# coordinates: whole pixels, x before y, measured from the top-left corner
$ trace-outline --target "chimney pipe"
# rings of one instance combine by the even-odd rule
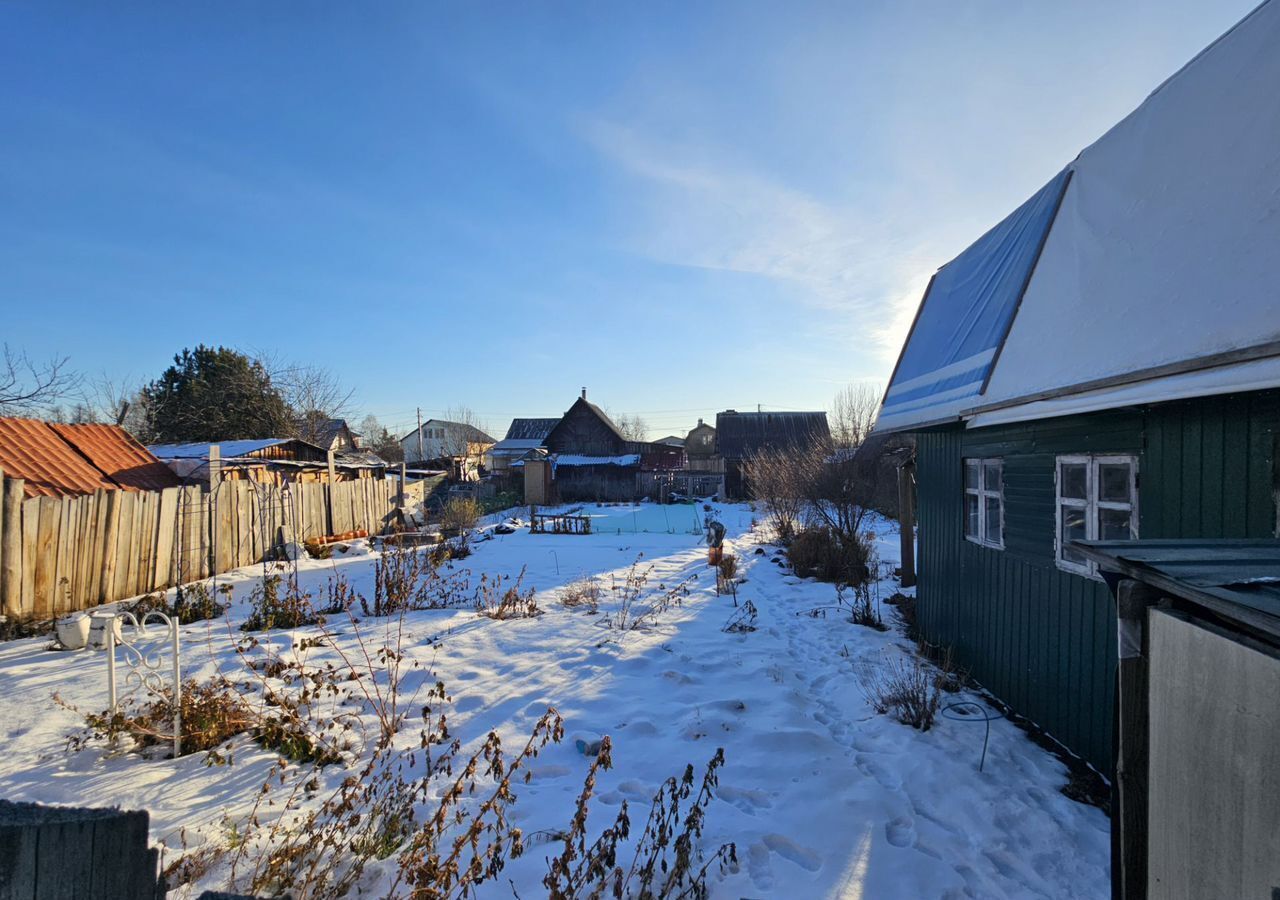
[[[581,392],[581,398],[586,401],[587,395],[587,388],[583,385]]]

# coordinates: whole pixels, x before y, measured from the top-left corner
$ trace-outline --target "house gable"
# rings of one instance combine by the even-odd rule
[[[551,453],[566,453],[587,456],[614,457],[633,452],[635,442],[628,441],[617,427],[599,407],[580,396],[546,437],[543,444]]]

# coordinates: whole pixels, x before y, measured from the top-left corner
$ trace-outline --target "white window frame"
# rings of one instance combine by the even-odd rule
[[[1083,564],[1064,559],[1064,540],[1062,530],[1062,508],[1067,507],[1083,509],[1085,513],[1086,540],[1097,540],[1099,533],[1099,510],[1109,509],[1129,511],[1130,539],[1137,540],[1139,527],[1139,458],[1135,455],[1125,454],[1096,455],[1092,454],[1058,455],[1055,464],[1055,562],[1058,568],[1071,573],[1093,578],[1100,578],[1096,563],[1090,561]],[[1109,464],[1127,464],[1130,472],[1128,502],[1099,500],[1099,471],[1101,466]],[[1064,465],[1084,465],[1086,469],[1086,495],[1085,499],[1065,498],[1061,495],[1062,483],[1062,469]]]
[[[967,533],[967,509],[963,509],[964,519],[962,525],[965,539],[973,543],[992,549],[1004,550],[1004,531],[1003,460],[999,458],[963,458],[962,463],[962,488],[964,497],[973,496],[977,498],[978,506],[978,534],[974,536]],[[999,502],[1000,517],[999,528],[999,540],[994,542],[987,539],[987,502],[988,498],[996,498]],[[995,465],[999,472],[999,487],[994,490],[987,489],[985,475],[988,465]],[[977,488],[971,488],[964,484],[967,469],[971,464],[976,465],[978,470]]]

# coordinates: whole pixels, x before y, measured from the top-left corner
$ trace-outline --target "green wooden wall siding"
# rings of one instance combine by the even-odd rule
[[[933,643],[952,647],[955,661],[992,692],[1105,773],[1110,774],[1114,659],[1114,607],[1103,583],[1063,572],[1054,565],[1055,457],[1067,453],[1129,453],[1139,456],[1139,535],[1146,537],[1270,537],[1275,535],[1275,447],[1280,425],[1280,392],[1269,391],[972,430],[948,429],[918,435],[919,611],[922,634]],[[1004,460],[1005,550],[984,548],[963,539],[962,458],[998,457]]]

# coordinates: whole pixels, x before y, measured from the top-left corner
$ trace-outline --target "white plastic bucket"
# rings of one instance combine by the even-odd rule
[[[73,650],[84,649],[88,643],[91,627],[91,617],[83,612],[70,615],[58,620],[56,627],[56,635],[59,643],[64,649]]]
[[[122,636],[121,623],[114,612],[101,612],[91,614],[88,641],[88,645],[91,649],[100,650],[106,649],[107,643],[107,629],[113,626],[117,643]]]

